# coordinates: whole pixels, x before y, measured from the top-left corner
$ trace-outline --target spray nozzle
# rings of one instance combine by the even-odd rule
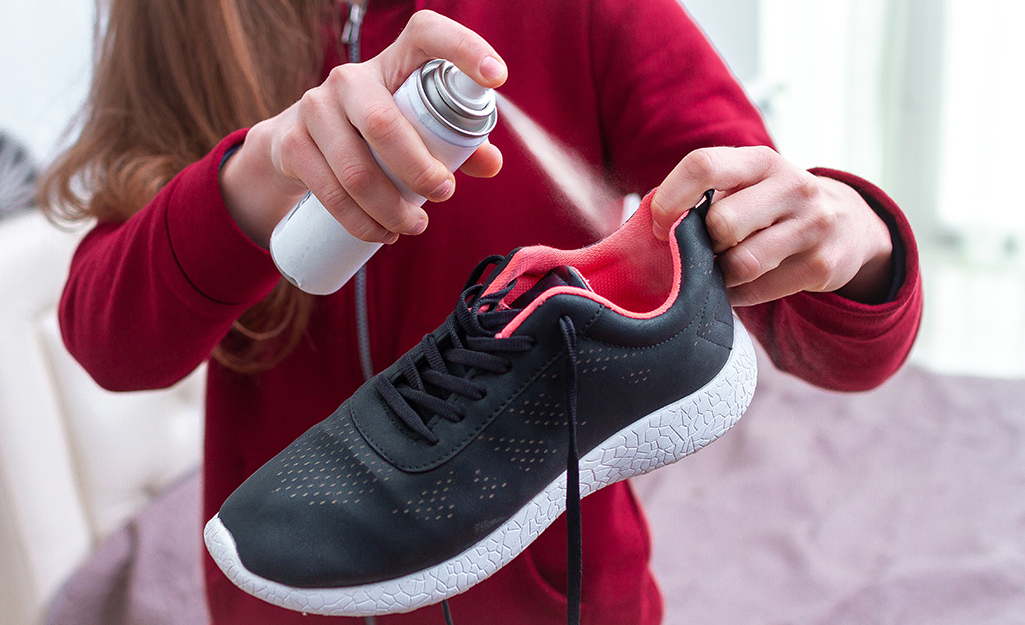
[[[418,88],[432,115],[453,130],[467,136],[483,136],[489,133],[494,127],[497,118],[494,90],[478,85],[472,78],[462,73],[452,62],[436,59],[426,63],[419,71]]]
[[[466,105],[470,108],[479,109],[484,109],[490,101],[489,95],[491,90],[480,85],[467,75],[454,67],[446,75],[449,90]]]

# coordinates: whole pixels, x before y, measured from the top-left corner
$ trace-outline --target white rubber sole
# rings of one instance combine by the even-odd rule
[[[507,522],[477,544],[456,557],[432,567],[397,579],[353,587],[312,589],[292,587],[264,579],[248,571],[240,561],[233,538],[217,515],[207,523],[204,534],[205,543],[211,555],[231,581],[248,593],[278,606],[301,612],[335,616],[365,616],[409,611],[444,600],[462,592],[493,574],[526,549],[565,509],[566,477],[565,472]],[[615,482],[666,466],[700,449],[720,436],[736,423],[748,407],[754,392],[757,374],[755,351],[749,335],[739,320],[734,318],[734,345],[729,359],[721,372],[705,386],[689,396],[656,411],[615,434],[579,460],[581,497]]]

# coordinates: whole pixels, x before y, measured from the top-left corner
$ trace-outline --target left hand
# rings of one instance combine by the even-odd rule
[[[880,303],[890,287],[890,263],[892,244],[887,226],[854,189],[838,181],[814,175],[790,163],[769,147],[702,148],[687,155],[674,169],[656,191],[651,204],[654,234],[663,241],[679,216],[697,204],[706,189],[717,190],[705,221],[733,306],[749,306],[778,299],[802,291],[833,292],[863,303]]]

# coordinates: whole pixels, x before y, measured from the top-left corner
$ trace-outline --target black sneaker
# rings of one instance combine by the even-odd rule
[[[756,362],[750,338],[731,310],[702,220],[710,196],[677,224],[668,244],[652,236],[648,195],[633,218],[616,233],[596,244],[573,252],[535,246],[486,260],[475,270],[449,319],[397,362],[364,385],[332,415],[300,437],[241,485],[206,526],[205,537],[210,554],[232,581],[247,592],[279,606],[310,613],[357,616],[409,611],[450,598],[483,580],[516,557],[570,506],[571,612],[579,598],[579,498],[612,483],[665,466],[697,450],[723,434],[745,411],[755,390]],[[492,263],[498,265],[482,283],[478,282]]]

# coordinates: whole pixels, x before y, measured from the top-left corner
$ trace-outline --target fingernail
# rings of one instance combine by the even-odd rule
[[[426,219],[420,218],[413,228],[411,228],[408,232],[409,235],[417,235],[421,234],[427,229],[428,223]]]
[[[483,58],[479,68],[481,74],[487,81],[496,81],[503,77],[505,73],[505,69],[501,62],[491,56]]]
[[[454,193],[454,181],[450,178],[448,178],[432,193],[430,197],[432,201],[438,202],[446,200]]]

